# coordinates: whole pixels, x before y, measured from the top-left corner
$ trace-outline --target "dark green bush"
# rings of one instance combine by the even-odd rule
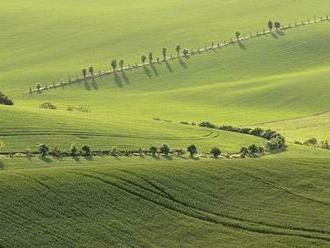
[[[9,98],[9,97],[5,95],[1,92],[0,93],[0,104],[5,105],[14,105],[14,104],[13,100]]]

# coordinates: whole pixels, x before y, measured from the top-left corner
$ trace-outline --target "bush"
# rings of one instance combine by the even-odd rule
[[[170,153],[170,149],[168,145],[164,144],[163,144],[160,149],[160,152],[166,155],[166,156]]]
[[[213,124],[207,121],[206,121],[199,123],[200,128],[201,127],[212,128],[216,128],[216,125]]]
[[[49,102],[44,102],[46,103],[42,103],[39,107],[43,109],[54,110],[58,109],[57,108],[56,105],[53,104]]]
[[[39,153],[40,153],[42,157],[44,157],[48,154],[49,148],[49,147],[44,144],[40,144],[38,147]]]
[[[249,154],[249,150],[245,147],[242,147],[240,150],[240,154],[242,158],[246,158]]]
[[[214,158],[218,158],[221,154],[221,150],[219,148],[215,147],[213,148],[212,148],[210,152]]]
[[[313,137],[314,138],[307,139],[309,140],[304,141],[304,145],[317,145],[318,143],[317,139]]]
[[[1,92],[0,93],[0,104],[5,105],[14,105],[14,104],[13,100],[9,98],[9,97],[5,95]]]
[[[197,152],[197,147],[194,145],[190,145],[187,149],[187,150],[190,154],[191,157],[195,157],[194,156]]]
[[[324,140],[326,141],[321,141],[320,147],[323,149],[328,149],[329,150],[330,149],[330,145],[328,141],[329,140]],[[1,149],[1,144],[0,147]]]
[[[55,157],[61,157],[62,153],[61,154],[61,150],[59,146],[57,146],[52,150],[51,154]]]

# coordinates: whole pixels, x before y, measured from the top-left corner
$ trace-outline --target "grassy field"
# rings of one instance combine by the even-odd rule
[[[224,152],[233,153],[250,144],[265,145],[265,140],[252,136],[179,124],[183,121],[193,122],[210,121],[219,125],[271,128],[284,134],[289,144],[288,151],[255,159],[212,159],[164,158],[110,157],[49,159],[0,157],[0,247],[250,247],[328,247],[330,243],[330,184],[330,151],[293,145],[293,141],[315,137],[319,140],[330,139],[330,83],[330,44],[329,23],[314,24],[251,39],[235,45],[182,59],[91,80],[38,94],[25,94],[37,82],[43,84],[63,80],[70,76],[81,74],[81,69],[93,65],[96,71],[109,69],[111,59],[124,59],[127,64],[139,62],[141,55],[154,51],[154,57],[161,56],[162,47],[167,47],[170,53],[175,54],[174,48],[179,43],[182,48],[195,49],[232,38],[237,30],[244,34],[263,30],[270,18],[286,24],[328,14],[329,4],[326,0],[308,1],[231,0],[155,1],[62,1],[51,2],[35,0],[29,1],[14,0],[0,3],[1,26],[2,32],[0,44],[0,90],[14,99],[15,106],[0,106],[0,140],[5,143],[4,151],[36,150],[37,144],[44,143],[52,147],[59,145],[65,151],[73,143],[79,146],[87,144],[94,149],[137,149],[165,143],[172,148],[184,148],[194,143],[201,152],[208,152],[211,147],[218,146]],[[57,110],[45,110],[38,107],[46,101],[57,105]],[[88,108],[90,112],[68,111],[68,106]]]

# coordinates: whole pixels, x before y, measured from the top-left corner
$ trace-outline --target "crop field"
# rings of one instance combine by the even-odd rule
[[[12,106],[0,104],[0,248],[5,247],[330,247],[330,152],[327,140],[330,140],[330,38],[329,1],[288,0],[270,1],[219,0],[117,1],[108,0],[82,1],[13,0],[0,3],[1,28],[0,49],[0,91],[14,101]],[[287,149],[268,149],[272,139],[252,132],[258,128],[275,130],[285,138]],[[71,154],[73,144],[80,150],[85,145],[92,149],[92,156]],[[68,79],[82,78],[82,68],[95,70],[95,76],[68,83]],[[62,155],[42,154],[39,144],[45,144],[50,150],[59,149]],[[268,31],[268,20],[281,23],[283,29]],[[111,63],[123,60],[126,69],[113,71]],[[152,147],[160,148],[165,143],[170,149],[169,154],[159,151],[152,155]],[[213,147],[221,149],[220,158],[212,158]],[[186,148],[191,145],[197,146],[196,154],[190,155]],[[198,125],[202,122],[211,122],[215,127]],[[248,147],[248,155],[242,155],[244,147]],[[141,55],[146,56],[146,63],[141,62]],[[167,49],[165,60],[162,53],[163,48]],[[251,144],[260,150],[252,152]],[[179,58],[175,49],[180,44]],[[63,82],[54,89],[49,86]],[[250,128],[245,134],[241,128]],[[38,83],[43,89],[38,93]],[[189,55],[183,56],[185,48]]]

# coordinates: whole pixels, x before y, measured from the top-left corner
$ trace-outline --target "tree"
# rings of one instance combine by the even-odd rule
[[[240,32],[237,31],[235,34],[237,39],[238,41],[240,37]]]
[[[114,72],[116,71],[117,65],[117,60],[112,60],[111,62],[111,66]]]
[[[197,147],[194,145],[190,145],[187,149],[187,150],[190,154],[190,155],[193,159],[194,156],[197,152]]]
[[[152,64],[153,60],[153,54],[151,51],[149,54],[149,63]]]
[[[84,78],[85,79],[87,75],[87,69],[83,68],[85,69],[82,69],[82,74]]]
[[[70,148],[70,155],[74,157],[78,155],[78,150],[75,144],[72,144]]]
[[[36,83],[36,88],[39,93],[40,93],[41,89],[41,87],[40,83]]]
[[[210,152],[214,158],[218,158],[221,154],[221,150],[219,148],[215,147],[213,148],[212,148]]]
[[[157,152],[157,148],[155,146],[151,146],[149,149],[149,150],[153,156],[155,156]]]
[[[177,56],[179,56],[181,48],[180,45],[177,45],[175,49],[177,53]]]
[[[273,28],[273,22],[270,20],[268,23],[268,27],[271,32]]]
[[[94,75],[94,68],[95,67],[91,66],[89,68],[89,72],[93,77]]]
[[[87,157],[90,157],[91,155],[91,150],[89,146],[88,145],[84,145],[82,148],[83,155]]]
[[[167,54],[167,48],[163,48],[163,50],[162,51],[164,60],[166,60]]]
[[[49,150],[49,147],[44,144],[40,144],[38,147],[39,152],[43,158],[44,157],[47,155],[47,154]]]
[[[186,58],[189,54],[189,50],[188,49],[184,49],[183,52],[183,54]]]
[[[281,26],[280,22],[276,22],[275,21],[274,26],[276,29],[277,30],[281,28]]]
[[[124,64],[124,60],[120,60],[119,63],[119,65],[122,71],[123,71]]]
[[[144,65],[146,61],[146,59],[147,59],[145,55],[142,55],[141,57],[141,61]]]
[[[168,145],[164,144],[163,144],[160,149],[160,152],[167,156],[170,152],[170,149]]]
[[[56,146],[52,151],[52,155],[58,158],[61,156],[61,150],[59,146]]]

